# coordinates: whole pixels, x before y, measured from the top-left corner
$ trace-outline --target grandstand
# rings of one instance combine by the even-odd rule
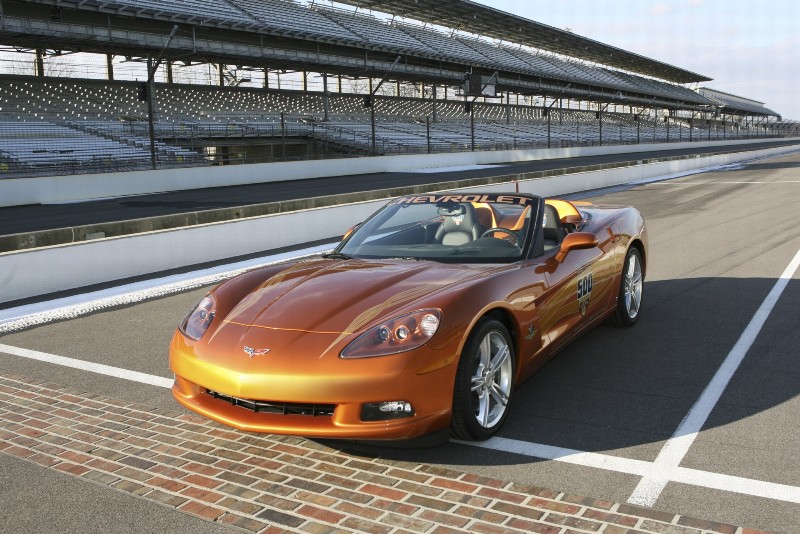
[[[691,88],[710,78],[470,2],[455,0],[420,0],[413,2],[354,0],[323,5],[276,0],[2,0],[0,8],[0,66],[0,178],[23,176],[369,155],[666,142],[798,135],[800,128],[758,102],[707,88]],[[493,83],[497,98],[469,94],[464,73],[478,74]],[[209,75],[176,80],[199,68]],[[370,108],[365,107],[365,96],[374,92]],[[148,65],[154,65],[152,81],[148,79]],[[287,77],[294,85],[286,90]]]

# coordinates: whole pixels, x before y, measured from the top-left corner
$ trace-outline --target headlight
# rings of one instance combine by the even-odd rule
[[[210,294],[203,298],[195,308],[184,320],[180,326],[180,331],[193,340],[199,340],[207,330],[214,318],[216,313],[216,299]]]
[[[441,319],[441,311],[437,309],[427,309],[413,312],[382,323],[372,328],[348,345],[341,353],[341,358],[360,358],[381,356],[399,353],[415,349],[420,347],[430,340],[437,330]]]

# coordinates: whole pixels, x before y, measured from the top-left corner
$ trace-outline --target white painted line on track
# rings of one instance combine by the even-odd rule
[[[679,182],[658,182],[658,184],[663,185],[681,186],[688,185],[707,185],[711,186],[720,184],[731,185],[748,185],[752,184],[767,185],[772,185],[795,184],[800,183],[800,180],[761,181],[718,181],[710,180],[712,181],[698,182],[689,182],[685,181]]]
[[[672,479],[662,474],[669,472],[670,468],[677,468],[687,453],[728,384],[763,327],[768,317],[784,290],[800,266],[800,250],[798,250],[739,338],[706,388],[672,436],[666,443],[653,463],[660,468],[642,479],[628,500],[629,503],[653,507],[667,483]]]
[[[665,479],[691,485],[800,504],[800,488],[786,485],[674,466],[662,463],[638,460],[504,438],[496,437],[484,442],[470,442],[451,440],[455,443],[499,451],[557,461],[579,466],[601,469],[649,478]],[[172,379],[111,366],[0,344],[1,353],[58,365],[163,388],[172,388]]]
[[[71,319],[107,308],[135,303],[150,299],[164,296],[215,283],[249,270],[289,260],[318,254],[332,249],[336,242],[286,253],[267,256],[185,273],[117,286],[98,291],[0,310],[0,335],[54,321]]]
[[[645,479],[656,478],[706,488],[800,504],[800,488],[787,485],[675,466],[596,453],[581,451],[505,438],[496,437],[484,442],[453,441],[456,443],[498,451],[568,463],[574,465],[600,469],[640,476]]]
[[[800,149],[777,155],[758,156],[753,158],[733,163],[716,165],[684,171],[677,173],[663,175],[634,181],[626,185],[633,185],[656,184],[662,183],[666,185],[683,185],[691,182],[671,182],[676,179],[699,174],[703,174],[711,172],[730,171],[734,171],[744,169],[750,164],[765,160],[794,155],[800,153]],[[698,184],[720,183],[722,182],[698,182]]]
[[[125,369],[92,362],[64,357],[23,348],[0,344],[0,352],[11,355],[72,368],[140,383],[166,388],[171,388],[173,383],[172,379]]]

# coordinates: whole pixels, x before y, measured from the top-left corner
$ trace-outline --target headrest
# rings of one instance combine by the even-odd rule
[[[443,230],[446,232],[452,232],[456,231],[471,232],[476,220],[476,213],[474,207],[469,203],[459,204],[464,207],[464,213],[459,215],[446,215],[443,222]]]
[[[559,221],[558,212],[554,206],[547,204],[545,207],[545,214],[544,229],[555,229],[559,227],[560,219]]]

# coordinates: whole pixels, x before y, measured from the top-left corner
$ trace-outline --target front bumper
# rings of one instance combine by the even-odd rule
[[[431,433],[446,427],[449,422],[449,409],[441,413],[422,415],[418,414],[404,419],[366,422],[360,420],[361,403],[344,403],[335,405],[332,415],[317,415],[281,414],[254,412],[245,407],[234,405],[222,399],[215,398],[203,388],[177,376],[172,391],[176,400],[185,407],[208,418],[231,427],[250,432],[296,435],[300,436],[337,439],[398,440],[410,439]]]
[[[286,370],[271,372],[265,369],[246,373],[224,367],[196,356],[189,346],[176,336],[171,347],[170,365],[176,377],[172,392],[176,400],[188,409],[225,425],[246,431],[335,439],[376,440],[406,440],[430,434],[449,427],[455,364],[447,365],[430,372],[419,373],[407,362],[427,359],[425,354],[408,354],[349,361],[341,360],[313,371],[293,372]],[[412,404],[414,414],[408,417],[378,421],[363,421],[361,417],[363,404],[386,401],[406,401]],[[267,404],[269,409],[253,409]],[[284,410],[273,408],[283,406]]]

